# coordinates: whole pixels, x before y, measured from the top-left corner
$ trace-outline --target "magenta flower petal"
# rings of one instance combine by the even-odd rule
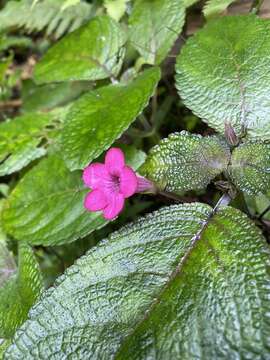
[[[106,153],[105,160],[105,165],[109,172],[114,175],[119,173],[122,170],[125,165],[125,160],[124,155],[121,149],[117,148],[112,148]]]
[[[123,195],[119,193],[120,194],[112,194],[108,202],[108,204],[103,211],[103,215],[105,219],[110,220],[114,219],[122,210],[124,206],[124,197]]]
[[[136,191],[138,183],[136,174],[135,173],[129,166],[125,166],[121,172],[120,175],[120,192],[123,194],[125,198],[127,198],[133,195]]]
[[[84,202],[84,206],[87,210],[92,211],[99,211],[104,209],[108,204],[107,200],[104,194],[99,190],[93,190],[93,191],[87,194]]]
[[[100,163],[93,163],[85,168],[83,172],[83,180],[85,185],[93,189],[101,188],[104,186],[104,182],[108,181],[110,180],[110,176],[107,169],[105,165]]]

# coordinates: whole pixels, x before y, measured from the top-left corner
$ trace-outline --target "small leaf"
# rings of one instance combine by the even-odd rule
[[[152,68],[145,71],[133,81],[126,85],[122,84],[112,85],[101,88],[84,95],[78,100],[72,106],[66,119],[62,135],[62,142],[63,156],[68,166],[71,170],[78,169],[82,169],[109,147],[123,133],[142,111],[148,103],[160,77],[160,70],[157,68]],[[118,105],[121,99],[121,106]]]
[[[229,172],[231,177],[233,181],[239,188],[241,190],[251,195],[255,195],[267,192],[270,188],[270,143],[248,142],[241,145],[233,151],[231,160],[231,164],[229,168]]]
[[[226,10],[229,5],[235,1],[236,0],[208,0],[203,9],[203,12],[206,18],[211,18],[216,16],[220,14]]]
[[[94,80],[103,79],[117,75],[120,69],[123,60],[125,39],[125,35],[119,24],[109,17],[105,16],[100,16],[93,19],[83,26],[66,36],[49,49],[48,51],[35,68],[34,75],[34,80],[38,83],[60,82],[71,80]]]
[[[55,120],[55,116],[51,113],[28,113],[24,115],[17,117],[10,121],[5,121],[0,124],[0,176],[8,175],[21,169],[26,166],[32,161],[45,155],[46,153],[46,144],[43,140],[50,137],[49,134],[53,132],[45,127],[51,125],[53,129],[53,120]]]
[[[3,225],[6,232],[20,241],[26,241],[30,244],[35,245],[43,245],[47,246],[58,245],[71,242],[83,237],[97,229],[101,228],[107,223],[99,212],[92,213],[86,211],[83,206],[84,198],[89,189],[85,188],[81,179],[82,175],[80,171],[70,172],[62,159],[59,155],[52,155],[47,158],[42,160],[39,164],[28,172],[19,183],[8,198],[2,215]],[[141,164],[141,152],[137,153],[133,147],[127,155],[127,162],[136,170]]]
[[[130,35],[130,41],[144,59],[146,63],[153,64],[160,64],[165,58],[181,32],[184,24],[185,11],[185,7],[181,0],[139,0],[135,2],[129,21]]]
[[[230,122],[238,136],[247,133],[248,138],[270,139],[270,104],[269,100],[270,84],[270,60],[269,56],[270,42],[270,23],[253,15],[246,16],[226,16],[214,21],[210,21],[206,26],[187,41],[178,58],[176,68],[176,82],[179,93],[186,105],[198,116],[219,132],[224,133],[224,122]]]
[[[228,147],[225,142],[217,137],[203,137],[199,135],[193,135],[186,132],[170,134],[169,138],[162,140],[160,144],[151,149],[150,153],[140,171],[145,176],[157,184],[160,189],[165,189],[168,191],[179,193],[190,190],[196,190],[205,188],[211,180],[221,173],[227,167],[230,157],[230,152]]]
[[[105,0],[104,3],[104,7],[106,8],[108,15],[114,19],[114,20],[119,21],[124,14],[125,14],[127,6],[127,2],[128,4],[129,0]]]
[[[208,205],[195,203],[164,208],[120,230],[86,254],[57,281],[56,286],[44,294],[41,301],[31,310],[30,317],[15,335],[14,341],[5,354],[5,360],[49,358],[85,360],[90,359],[121,359],[125,360],[170,359],[260,359],[262,354],[267,358],[270,352],[268,337],[270,330],[270,310],[269,295],[270,277],[268,269],[270,250],[259,230],[245,215],[233,208],[225,207],[215,214]]]
[[[0,289],[0,337],[8,338],[12,337],[15,331],[25,320],[30,308],[38,298],[43,288],[42,284],[42,280],[38,265],[31,249],[27,244],[21,243],[19,246],[19,261],[17,274],[9,278]]]

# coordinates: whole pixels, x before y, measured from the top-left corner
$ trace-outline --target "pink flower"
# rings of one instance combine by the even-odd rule
[[[93,190],[87,194],[84,203],[85,208],[90,211],[102,211],[104,218],[110,220],[115,218],[123,209],[125,199],[130,197],[136,192],[138,185],[138,179],[133,169],[126,165],[125,162],[124,155],[121,149],[115,148],[111,148],[107,153],[105,157],[105,164],[99,163],[95,163],[91,164],[84,169],[83,176],[83,180],[86,186],[90,187]]]

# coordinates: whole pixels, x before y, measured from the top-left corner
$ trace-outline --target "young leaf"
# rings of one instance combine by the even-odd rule
[[[8,198],[2,215],[3,225],[6,232],[21,241],[26,241],[30,244],[37,245],[41,244],[46,246],[57,245],[71,242],[83,237],[95,230],[101,228],[107,223],[99,212],[87,212],[84,208],[83,204],[85,195],[90,191],[84,187],[81,177],[81,171],[70,172],[62,159],[59,155],[52,155],[43,160],[26,174]],[[135,170],[142,164],[142,152],[136,152],[133,147],[127,155],[127,161]]]
[[[112,17],[114,20],[119,21],[124,14],[125,14],[127,6],[127,4],[129,0],[105,0],[104,3],[104,7],[106,8],[108,15]]]
[[[220,14],[226,10],[229,5],[235,1],[236,0],[208,0],[203,9],[203,12],[206,18],[210,18]]]
[[[71,170],[84,168],[90,162],[98,156],[112,144],[123,133],[142,111],[148,103],[160,77],[160,70],[157,68],[152,68],[145,71],[133,81],[126,85],[122,84],[112,85],[101,88],[84,95],[74,103],[66,119],[62,135],[62,142],[63,156],[68,166]],[[121,99],[121,106],[118,105]]]
[[[227,167],[230,157],[230,152],[228,147],[225,142],[215,136],[209,137],[203,137],[199,135],[195,135],[185,132],[171,134],[169,138],[162,140],[160,144],[154,147],[150,152],[144,164],[140,169],[140,173],[156,183],[160,189],[165,189],[172,192],[180,193],[184,191],[203,189],[208,185],[210,181],[223,171]]]
[[[51,0],[41,1],[33,5],[33,2],[28,0],[21,0],[19,1],[8,1],[0,13],[0,32],[11,30],[15,28],[23,28],[28,32],[39,32],[46,29],[46,35],[53,35],[56,39],[60,37],[68,31],[72,31],[76,29],[88,20],[93,16],[93,10],[92,5],[88,4],[85,2],[81,2],[75,6],[71,6],[61,10],[65,0]]]
[[[179,93],[186,105],[197,115],[218,131],[224,133],[224,122],[230,122],[238,135],[243,135],[246,131],[249,138],[270,139],[270,102],[268,101],[270,89],[270,60],[269,56],[270,42],[270,23],[253,15],[249,16],[227,16],[208,23],[205,28],[199,31],[187,42],[178,58],[176,69],[176,82]]]
[[[138,51],[144,59],[145,62],[151,64],[158,64],[162,62],[173,45],[180,33],[184,24],[185,11],[185,7],[181,0],[139,0],[135,2],[129,21],[130,35],[130,40],[132,44]]]
[[[231,163],[229,170],[230,175],[233,181],[242,191],[246,192],[251,195],[255,195],[267,192],[270,188],[270,143],[248,142],[244,143],[234,150],[232,154]]]
[[[37,300],[43,288],[42,284],[42,280],[38,265],[31,248],[26,243],[21,243],[19,246],[19,261],[17,274],[9,278],[0,289],[0,337],[11,338],[18,326],[20,326],[26,319],[29,309]]]
[[[38,83],[60,82],[71,80],[96,80],[116,76],[122,64],[124,52],[124,45],[126,40],[125,35],[120,25],[111,18],[106,16],[100,16],[94,18],[86,24],[68,35],[51,47],[35,68],[34,75],[34,80]]]
[[[235,209],[227,207],[216,213],[207,205],[194,203],[187,205],[180,205],[164,208],[117,232],[83,257],[60,278],[53,289],[48,291],[30,313],[30,317],[15,335],[14,342],[5,353],[4,360],[48,358],[104,359],[143,360],[155,358],[164,359],[233,359],[242,357],[246,359],[259,359],[258,354],[269,354],[270,306],[268,299],[270,280],[268,269],[270,250],[260,232],[246,216]]]
[[[46,126],[53,125],[54,115],[47,113],[28,113],[12,120],[3,122],[0,125],[0,177],[18,171],[29,164],[32,161],[45,155],[46,153],[46,149],[45,142],[42,146],[42,141],[48,137],[51,130],[46,129]]]

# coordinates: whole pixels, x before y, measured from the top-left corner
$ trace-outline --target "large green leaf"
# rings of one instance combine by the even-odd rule
[[[268,299],[270,280],[268,269],[270,251],[260,232],[248,218],[237,210],[227,207],[214,214],[209,206],[197,203],[168,207],[150,215],[134,224],[124,228],[84,256],[57,281],[55,288],[45,293],[41,301],[32,309],[30,317],[16,334],[13,345],[6,352],[5,359],[69,358],[80,359],[135,359],[139,360],[154,359],[260,359],[269,357],[270,305]]]
[[[226,10],[229,5],[235,1],[236,0],[208,0],[204,7],[203,12],[206,17],[209,18],[213,17],[220,14]]]
[[[19,246],[19,261],[17,274],[10,277],[0,289],[0,337],[8,338],[12,337],[15,331],[25,320],[29,310],[38,298],[42,290],[42,280],[38,265],[31,248],[26,243],[21,243]]]
[[[6,175],[18,171],[27,165],[32,161],[46,154],[46,150],[50,136],[53,132],[55,125],[54,120],[58,119],[55,114],[49,113],[27,113],[27,114],[17,117],[12,120],[3,122],[0,125],[0,176]]]
[[[185,6],[181,0],[139,0],[135,2],[129,21],[130,33],[130,39],[132,44],[138,51],[144,59],[144,61],[150,64],[158,64],[164,59],[176,40],[180,33],[184,24],[185,12]]]
[[[134,80],[128,84],[120,84],[107,86],[88,93],[75,102],[70,110],[65,122],[62,138],[63,157],[71,170],[84,168],[90,162],[98,156],[112,144],[128,127],[142,111],[147,104],[155,88],[160,77],[160,70],[157,68],[152,68],[145,71]]]
[[[85,188],[81,179],[81,171],[70,172],[62,159],[59,155],[52,155],[47,158],[42,160],[39,164],[27,173],[14,190],[6,202],[2,217],[4,229],[9,234],[21,241],[26,241],[31,244],[54,245],[58,245],[74,241],[85,236],[95,230],[102,227],[107,223],[99,212],[91,213],[86,211],[83,206],[84,198],[89,189]],[[141,151],[136,151],[132,146],[127,153],[126,162],[136,170],[143,162],[144,156]]]
[[[246,130],[249,137],[264,139],[270,139],[270,104],[269,100],[270,84],[270,60],[269,56],[270,46],[270,22],[251,15],[249,16],[227,16],[208,23],[205,28],[195,34],[186,44],[179,55],[176,67],[176,81],[180,96],[188,107],[212,127],[220,132],[224,133],[224,122],[230,122],[239,136]]]
[[[229,172],[231,177],[233,181],[242,191],[246,192],[251,195],[255,195],[265,193],[270,190],[270,144],[255,142],[248,142],[244,143],[234,150],[232,154],[231,164],[229,168]]]
[[[94,80],[112,77],[118,73],[122,63],[124,53],[125,35],[119,24],[109,17],[105,16],[100,16],[93,19],[85,25],[66,36],[53,46],[48,51],[35,68],[34,77],[35,81],[39,83],[58,82],[70,80]]]
[[[160,189],[164,189],[178,193],[189,190],[196,190],[205,188],[209,182],[227,168],[230,157],[230,152],[228,147],[224,141],[215,136],[209,137],[203,137],[199,135],[195,135],[183,132],[170,135],[168,139],[163,139],[160,144],[151,149],[146,161],[140,170],[141,173],[156,183]]]

